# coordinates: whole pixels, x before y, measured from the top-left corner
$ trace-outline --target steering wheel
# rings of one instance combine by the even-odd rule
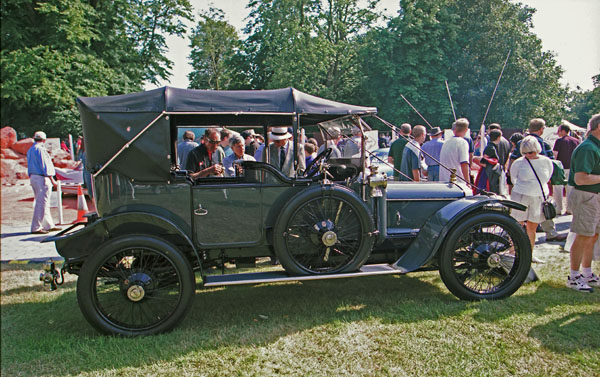
[[[327,147],[315,157],[315,159],[311,161],[305,170],[305,177],[308,178],[315,176],[319,170],[317,167],[318,166],[324,161],[328,159],[332,152],[332,148],[328,147]]]

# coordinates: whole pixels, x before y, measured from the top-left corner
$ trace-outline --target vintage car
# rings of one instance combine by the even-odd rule
[[[384,274],[402,274],[423,270],[438,270],[445,285],[455,296],[466,300],[499,299],[511,295],[522,285],[530,269],[531,248],[523,229],[510,215],[510,208],[525,209],[521,205],[496,196],[476,195],[461,182],[431,183],[394,182],[370,166],[364,135],[349,137],[357,128],[367,134],[375,118],[376,108],[344,104],[309,95],[292,88],[254,91],[187,90],[166,87],[145,92],[96,98],[78,98],[87,155],[87,169],[92,172],[94,196],[98,213],[50,238],[65,261],[63,272],[78,274],[77,297],[81,311],[90,324],[103,333],[131,336],[160,333],[176,326],[188,312],[197,287],[196,273],[203,286],[260,283],[293,280],[339,278]],[[181,128],[208,127],[261,130],[266,137],[270,126],[292,126],[294,147],[299,147],[306,132],[320,132],[326,139],[333,129],[346,135],[346,142],[361,143],[360,153],[349,158],[329,158],[330,148],[325,149],[306,170],[288,177],[266,162],[239,161],[235,177],[215,177],[193,180],[177,164],[177,135]],[[282,268],[231,274],[234,266],[253,266],[256,258],[277,258]]]

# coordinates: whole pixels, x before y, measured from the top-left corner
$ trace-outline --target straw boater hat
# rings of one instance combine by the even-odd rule
[[[282,140],[287,139],[292,137],[292,135],[288,132],[288,128],[286,127],[274,127],[271,129],[270,140]]]

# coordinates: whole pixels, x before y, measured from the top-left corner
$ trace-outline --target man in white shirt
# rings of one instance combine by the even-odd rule
[[[469,146],[467,142],[463,137],[469,132],[469,121],[465,118],[460,118],[454,122],[453,127],[454,136],[448,140],[445,141],[440,152],[440,165],[439,180],[442,182],[448,182],[450,179],[450,172],[445,167],[452,169],[456,169],[456,175],[464,179],[469,183]]]

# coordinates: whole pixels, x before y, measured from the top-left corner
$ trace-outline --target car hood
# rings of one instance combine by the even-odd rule
[[[415,199],[419,200],[438,199],[449,200],[462,198],[471,195],[470,190],[466,190],[459,185],[446,183],[434,182],[429,183],[399,182],[389,181],[387,188],[387,200],[410,200]]]

